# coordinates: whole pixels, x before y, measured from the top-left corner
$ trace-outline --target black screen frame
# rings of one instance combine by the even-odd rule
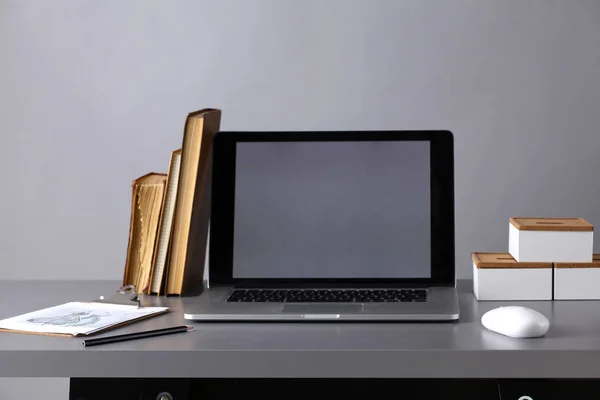
[[[233,285],[237,287],[334,287],[400,287],[455,286],[455,219],[454,196],[454,141],[452,132],[445,130],[426,130],[424,131],[310,131],[260,132],[222,131],[215,135],[213,143],[212,193],[209,250],[209,286]],[[426,141],[430,142],[431,210],[431,276],[427,278],[315,278],[311,279],[297,278],[233,278],[236,154],[237,143],[244,142],[344,142],[368,141]]]

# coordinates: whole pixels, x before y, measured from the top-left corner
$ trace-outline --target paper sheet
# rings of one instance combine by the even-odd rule
[[[36,333],[45,333],[77,335],[88,335],[103,330],[112,326],[154,314],[165,312],[169,307],[141,307],[100,303],[72,302],[5,319],[0,321],[0,329],[31,332]]]

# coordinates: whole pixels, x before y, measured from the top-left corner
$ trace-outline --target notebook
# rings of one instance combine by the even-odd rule
[[[5,319],[0,321],[0,331],[47,335],[70,336],[87,336],[139,320],[167,312],[169,307],[140,307],[129,305],[113,304],[93,302],[71,302]]]

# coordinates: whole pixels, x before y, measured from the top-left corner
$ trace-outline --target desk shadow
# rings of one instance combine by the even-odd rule
[[[489,350],[534,350],[543,348],[548,338],[547,337],[533,338],[514,338],[496,333],[482,328],[480,339],[481,337],[481,343],[484,349]]]
[[[474,306],[476,302],[472,293],[468,293],[459,295],[459,313],[460,313],[458,322],[463,323],[468,323],[472,322],[479,321],[476,308]]]

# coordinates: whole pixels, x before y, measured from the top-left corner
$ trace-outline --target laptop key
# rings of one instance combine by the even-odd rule
[[[384,302],[388,303],[393,302],[423,302],[427,300],[427,291],[423,289],[359,289],[306,289],[235,289],[228,298],[226,302],[272,302],[295,303],[365,303]]]

